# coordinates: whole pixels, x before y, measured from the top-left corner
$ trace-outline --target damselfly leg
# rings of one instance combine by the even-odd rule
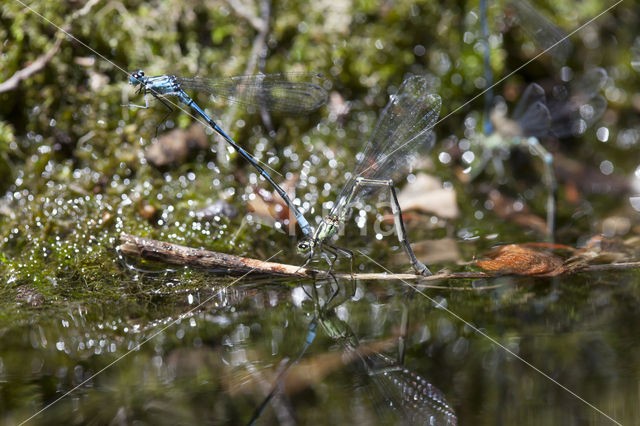
[[[553,155],[550,153],[542,146],[536,137],[526,138],[526,145],[532,150],[534,154],[540,157],[543,161],[544,172],[543,173],[543,179],[544,183],[547,188],[547,201],[546,205],[547,215],[547,230],[549,238],[553,241],[554,237],[556,212],[556,206],[557,184],[553,167]]]
[[[412,267],[418,274],[427,276],[431,274],[430,270],[421,262],[417,259],[409,243],[406,233],[401,211],[394,185],[392,179],[375,179],[358,177],[352,191],[353,195],[364,188],[388,187],[390,192],[392,213],[393,213],[397,236],[400,243],[409,257]]]

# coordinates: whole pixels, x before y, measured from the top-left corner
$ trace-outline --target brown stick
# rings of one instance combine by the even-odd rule
[[[31,64],[20,70],[15,72],[10,78],[0,84],[0,94],[17,88],[22,81],[27,79],[42,70],[50,61],[58,51],[63,40],[63,37],[58,37],[51,49],[46,53],[41,55],[34,61]]]
[[[326,277],[326,271],[315,270],[294,265],[263,261],[179,245],[122,233],[120,237],[122,244],[117,248],[123,254],[149,260],[178,265],[209,269],[214,269],[231,274],[241,274],[253,271],[258,274],[272,274],[303,278],[319,278]],[[408,280],[424,282],[448,279],[490,278],[494,276],[483,272],[457,272],[455,273],[444,273],[426,277],[414,274],[396,274],[378,273],[350,274],[340,273],[334,274],[335,278],[344,279],[354,278],[361,280]]]
[[[314,278],[323,272],[292,265],[262,261],[255,259],[247,258],[174,244],[126,234],[122,234],[120,238],[122,243],[117,249],[126,255],[139,257],[146,260],[153,260],[171,264],[210,269],[215,269],[232,274],[240,274],[255,271],[255,273],[285,275],[304,278]]]
[[[125,255],[172,264],[209,269],[214,269],[231,274],[241,274],[249,272],[254,272],[258,274],[281,275],[303,278],[322,278],[327,276],[326,271],[322,271],[293,265],[263,261],[179,245],[122,233],[120,238],[122,243],[117,249]],[[375,273],[350,274],[340,273],[333,274],[338,279],[379,280],[400,280],[411,281],[421,288],[428,288],[464,290],[483,290],[497,287],[464,288],[429,286],[424,283],[441,280],[464,279],[484,279],[500,276],[483,272],[446,272],[426,277],[409,273],[399,274]],[[627,263],[588,265],[580,268],[569,270],[568,274],[579,272],[602,271],[640,268],[640,262],[629,262]]]

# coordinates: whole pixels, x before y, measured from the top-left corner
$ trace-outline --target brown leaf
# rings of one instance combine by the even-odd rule
[[[490,260],[481,260],[476,262],[476,265],[487,271],[503,274],[552,277],[565,273],[567,269],[564,264],[564,260],[559,256],[550,252],[537,250],[526,245],[510,244],[498,248],[493,252],[487,255]]]

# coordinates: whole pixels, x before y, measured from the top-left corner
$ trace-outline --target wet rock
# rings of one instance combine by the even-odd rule
[[[159,168],[180,164],[195,153],[208,147],[207,137],[202,126],[198,124],[194,124],[187,130],[177,129],[169,132],[161,136],[158,141],[149,147],[145,153],[145,157],[149,163]]]

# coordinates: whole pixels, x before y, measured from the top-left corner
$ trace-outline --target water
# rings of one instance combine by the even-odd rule
[[[285,290],[280,286],[269,289],[247,284],[220,297],[120,361],[81,390],[49,409],[36,423],[82,423],[89,418],[104,423],[125,419],[149,422],[247,422],[268,391],[282,361],[293,358],[304,343],[311,306],[308,301],[297,307],[291,301],[297,289]],[[633,400],[636,381],[626,373],[633,369],[634,352],[627,349],[638,341],[638,333],[624,326],[640,319],[631,302],[639,296],[636,285],[615,283],[622,278],[631,282],[635,274],[601,276],[597,286],[589,276],[563,281],[554,288],[539,280],[502,279],[500,289],[474,292],[430,291],[431,296],[445,298],[449,307],[475,323],[512,350],[624,423],[639,415]],[[454,407],[460,424],[494,424],[497,418],[506,423],[572,422],[577,419],[598,423],[605,422],[594,411],[420,297],[413,297],[409,305],[409,330],[405,365],[437,387]],[[42,401],[50,401],[57,395],[56,389],[74,386],[189,308],[189,294],[169,294],[152,297],[141,294],[124,303],[103,305],[94,303],[48,314],[56,318],[4,329],[2,358],[2,404],[22,408],[3,410],[5,422],[14,423],[28,416]],[[396,411],[381,405],[377,383],[363,378],[359,361],[345,361],[342,346],[321,332],[294,371],[290,372],[282,395],[268,407],[262,417],[268,424],[284,416],[317,423],[376,422],[398,416]],[[339,312],[366,345],[378,345],[377,350],[394,357],[400,303],[407,300],[402,286],[371,282],[359,286],[363,299],[342,304]],[[190,294],[201,300],[212,292],[192,290]]]

